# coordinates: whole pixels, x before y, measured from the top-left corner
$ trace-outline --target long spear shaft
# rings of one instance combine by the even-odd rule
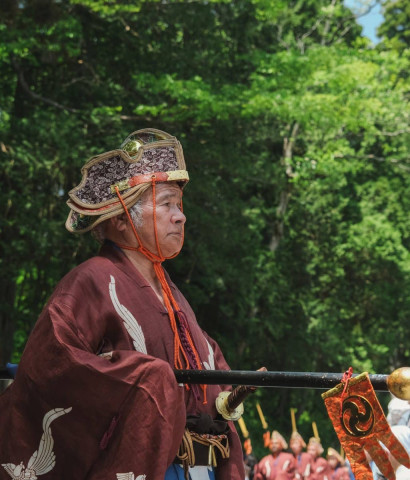
[[[222,370],[174,370],[177,382],[191,384],[207,384],[230,385],[248,385],[258,387],[298,388],[321,389],[329,389],[340,383],[343,375],[342,373],[289,372],[264,371],[266,372],[252,371],[232,370],[228,371]],[[371,374],[369,377],[374,389],[378,391],[388,391],[387,381],[388,375],[384,374]]]
[[[238,385],[260,387],[297,388],[322,389],[328,389],[332,388],[342,381],[342,373],[291,372],[224,370],[175,370],[174,372],[178,383],[197,384]],[[371,374],[369,377],[374,389],[378,391],[390,391],[400,398],[410,400],[410,367],[403,367],[396,370],[389,375],[383,374]],[[5,379],[12,379],[15,375],[11,368],[0,367],[0,380]],[[13,367],[13,365],[8,365],[8,367]]]

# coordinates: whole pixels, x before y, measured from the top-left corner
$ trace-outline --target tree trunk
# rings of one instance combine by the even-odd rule
[[[279,199],[279,204],[276,210],[276,218],[273,224],[273,233],[270,241],[269,248],[272,252],[276,250],[279,245],[284,233],[283,229],[284,219],[287,209],[289,201],[291,195],[292,185],[288,180],[296,176],[291,165],[291,161],[293,153],[294,144],[299,130],[299,124],[295,121],[291,128],[290,136],[284,138],[283,147],[283,155],[281,160],[281,164],[284,168],[285,172],[285,178],[283,190],[281,191]]]

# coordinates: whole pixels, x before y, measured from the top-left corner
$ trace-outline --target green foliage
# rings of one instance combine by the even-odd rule
[[[383,11],[384,21],[378,30],[378,34],[384,37],[390,47],[391,48],[396,49],[402,52],[406,50],[408,55],[408,49],[410,45],[410,38],[408,28],[410,17],[410,5],[404,0],[385,0],[383,3]]]
[[[166,266],[192,305],[201,325],[220,343],[233,369],[255,369],[264,364],[270,370],[343,372],[351,364],[356,371],[386,372],[408,363],[410,326],[409,189],[408,44],[392,5],[406,13],[404,2],[386,2],[382,44],[373,50],[363,38],[351,12],[339,1],[165,2],[81,0],[12,0],[1,3],[0,88],[0,148],[2,171],[0,242],[1,287],[0,292],[0,360],[18,360],[33,324],[56,283],[70,269],[97,251],[98,247],[89,236],[70,236],[64,228],[67,192],[80,182],[80,168],[89,157],[117,147],[129,132],[149,125],[173,133],[182,141],[191,179],[183,201],[188,220],[184,251]],[[260,425],[254,405],[259,399],[270,426],[290,435],[290,407],[297,408],[298,428],[305,437],[311,436],[311,421],[316,421],[325,445],[338,445],[318,391],[260,389],[250,401],[245,417],[259,455],[263,454]]]

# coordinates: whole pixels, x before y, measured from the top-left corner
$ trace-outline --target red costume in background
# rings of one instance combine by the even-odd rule
[[[272,454],[266,456],[260,461],[255,469],[256,473],[254,477],[255,480],[291,480],[294,478],[295,468],[295,459],[290,453],[280,452],[276,457]]]
[[[311,457],[308,453],[304,452],[301,453],[295,457],[295,466],[296,464],[295,476],[294,478],[298,480],[303,480],[309,477],[309,476],[311,472]]]
[[[308,478],[310,480],[331,480],[332,471],[326,459],[322,457],[317,457],[316,459],[311,461],[311,472]]]
[[[331,480],[350,480],[350,476],[348,468],[344,466],[339,466],[339,467],[331,471]]]
[[[116,480],[118,474],[133,472],[136,479],[141,475],[148,480],[163,480],[167,467],[173,462],[183,435],[187,415],[209,414],[212,418],[216,417],[215,400],[222,387],[215,385],[207,386],[207,405],[203,404],[204,396],[199,386],[190,386],[189,390],[177,383],[173,372],[174,338],[167,311],[150,286],[118,247],[105,244],[99,255],[78,266],[62,279],[41,315],[27,343],[15,382],[0,397],[1,420],[0,425],[0,479],[20,478],[33,479],[40,475],[42,479],[75,480]],[[217,344],[201,330],[187,301],[172,282],[168,279],[172,292],[186,319],[202,364],[206,369],[229,369]],[[230,424],[230,458],[218,461],[216,479],[243,480],[242,450],[235,428]]]

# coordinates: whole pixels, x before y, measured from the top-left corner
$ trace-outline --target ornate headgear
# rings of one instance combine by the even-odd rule
[[[285,439],[284,438],[278,431],[274,430],[271,435],[271,441],[279,441],[282,445],[283,450],[287,449],[288,447],[288,445]]]
[[[318,454],[320,455],[322,454],[324,450],[322,445],[319,439],[315,437],[312,437],[309,439],[308,446],[313,444],[318,446]]]
[[[300,434],[296,431],[295,431],[291,434],[290,441],[291,443],[293,440],[297,440],[301,442],[303,448],[307,447],[306,446],[306,444],[304,440]]]
[[[182,148],[178,140],[169,134],[155,129],[142,129],[134,132],[128,136],[119,149],[107,152],[92,158],[82,168],[82,180],[79,185],[70,191],[67,203],[71,209],[66,222],[66,228],[72,233],[83,233],[90,230],[103,221],[122,213],[124,209],[117,195],[116,186],[121,194],[122,199],[127,208],[131,207],[151,184],[154,177],[156,182],[175,181],[185,184],[189,179],[185,164]]]

